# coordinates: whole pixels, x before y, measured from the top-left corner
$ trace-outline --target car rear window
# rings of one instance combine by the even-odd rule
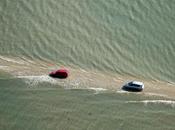
[[[129,86],[137,87],[141,87],[141,85],[130,83],[129,82]]]

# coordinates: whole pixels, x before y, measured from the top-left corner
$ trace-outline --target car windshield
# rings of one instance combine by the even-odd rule
[[[130,84],[129,82],[129,86],[134,87],[141,87],[141,85],[135,84],[131,82]]]

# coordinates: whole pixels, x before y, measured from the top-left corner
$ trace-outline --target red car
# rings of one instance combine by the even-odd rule
[[[68,73],[69,74],[67,69],[58,69],[60,70],[51,71],[53,72],[49,73],[49,76],[55,78],[64,79],[68,77]]]

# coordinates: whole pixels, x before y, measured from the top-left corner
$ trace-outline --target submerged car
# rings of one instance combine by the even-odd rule
[[[131,81],[122,86],[122,89],[127,91],[138,92],[143,90],[144,88],[144,84],[142,82],[136,81]]]

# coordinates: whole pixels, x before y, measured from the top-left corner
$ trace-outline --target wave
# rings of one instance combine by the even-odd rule
[[[15,64],[26,65],[28,63],[23,60],[17,57],[16,58],[15,60],[14,57],[12,58],[7,57],[0,55],[0,60],[2,60],[6,62],[17,63]]]
[[[17,76],[17,78],[24,79],[25,83],[29,85],[30,86],[35,86],[39,84],[40,83],[47,82],[48,83],[55,84],[58,82],[56,80],[52,78],[47,75],[41,75],[39,76]]]
[[[9,66],[0,65],[0,69],[4,69],[8,67]]]
[[[158,104],[171,105],[173,107],[175,107],[175,101],[173,100],[144,100],[140,101],[127,101],[124,103],[143,103],[144,105],[153,104]]]
[[[81,87],[79,85],[80,83],[76,81],[72,81],[57,79],[52,78],[47,75],[42,75],[38,76],[17,76],[17,78],[24,79],[25,83],[31,87],[36,87],[38,84],[43,83],[48,83],[56,85],[61,85],[66,89],[83,89],[92,90],[96,92],[93,94],[100,94],[98,93],[103,92],[107,90],[108,89],[103,88],[99,88],[91,87],[88,88],[87,86]]]
[[[91,87],[88,89],[95,91],[94,95],[95,94],[99,94],[101,92],[107,91],[107,89],[101,88],[97,88]]]

